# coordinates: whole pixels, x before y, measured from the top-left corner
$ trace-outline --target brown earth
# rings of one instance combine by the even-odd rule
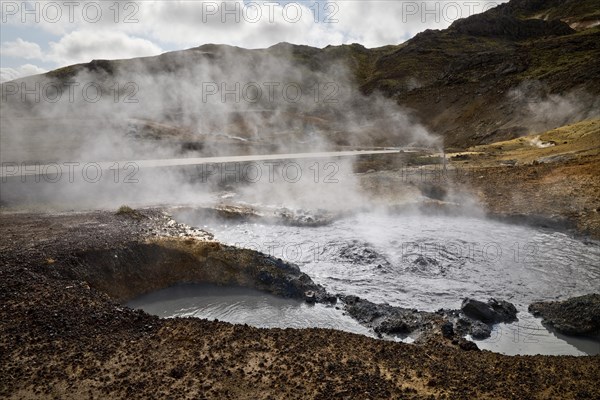
[[[419,208],[440,202],[439,206],[445,209],[466,208],[468,212],[480,207],[483,214],[508,221],[552,228],[595,239],[600,239],[600,120],[592,119],[544,132],[520,137],[516,139],[471,147],[463,151],[445,154],[447,161],[445,170],[441,155],[410,154],[363,158],[357,162],[355,168],[364,191],[372,196],[374,202],[386,204],[402,204],[419,201]],[[418,196],[423,196],[431,201],[424,203]]]
[[[170,242],[197,240],[211,246],[210,237],[172,224],[158,212],[149,211],[116,215],[110,212],[72,213],[59,215],[4,213],[0,216],[0,345],[0,398],[142,398],[155,397],[194,398],[477,398],[503,399],[512,398],[594,398],[599,396],[600,357],[505,356],[485,351],[465,351],[451,345],[441,337],[422,345],[395,343],[327,329],[262,329],[194,319],[162,319],[124,307],[95,285],[78,278],[86,260],[80,255],[104,250],[107,258],[122,254],[134,243],[156,242],[156,237],[166,236]],[[116,262],[112,276],[118,277],[123,268]]]
[[[539,134],[485,146],[478,146],[468,149],[475,153],[453,163],[458,170],[456,182],[460,188],[474,192],[481,203],[485,205],[489,213],[515,220],[528,221],[551,227],[567,229],[600,240],[600,120],[595,119],[570,125]],[[540,148],[531,143],[536,139],[551,146]]]

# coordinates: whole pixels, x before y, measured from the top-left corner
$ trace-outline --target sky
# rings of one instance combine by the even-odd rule
[[[157,55],[165,52],[195,47],[208,43],[225,44],[249,48],[265,48],[281,42],[307,45],[321,48],[330,45],[360,43],[368,48],[401,43],[427,29],[444,29],[457,19],[484,11],[508,0],[484,1],[435,1],[355,0],[250,1],[151,0],[141,1],[112,0],[78,1],[65,0],[49,1],[16,1],[0,0],[0,82],[9,80],[95,59],[118,59]]]

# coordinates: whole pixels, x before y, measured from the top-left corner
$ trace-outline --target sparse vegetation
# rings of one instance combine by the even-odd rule
[[[43,78],[65,83],[80,74],[105,89],[132,76],[161,91],[140,91],[140,110],[96,119],[71,106],[66,119],[59,112],[33,114],[32,109],[53,104],[16,101],[15,112],[2,113],[28,123],[16,126],[16,143],[61,160],[39,137],[51,135],[47,120],[65,122],[58,144],[78,144],[69,133],[101,136],[107,131],[124,134],[133,151],[98,154],[108,140],[81,147],[82,158],[152,160],[151,155],[164,158],[175,148],[201,155],[274,155],[284,142],[289,153],[306,151],[304,136],[324,134],[322,141],[345,150],[414,146],[416,150],[373,155],[355,154],[354,176],[320,193],[321,187],[256,185],[258,196],[249,197],[252,161],[236,163],[236,183],[221,178],[206,182],[214,169],[170,168],[186,179],[167,183],[157,175],[148,183],[171,191],[173,206],[189,198],[190,207],[178,207],[171,218],[168,206],[150,210],[150,191],[137,190],[136,203],[98,212],[53,212],[11,210],[0,213],[0,347],[1,351],[0,398],[396,398],[524,398],[600,398],[600,354],[587,357],[530,355],[513,357],[480,349],[465,338],[464,323],[476,329],[475,321],[447,309],[423,314],[389,305],[431,295],[446,303],[470,293],[497,292],[524,305],[539,280],[540,296],[557,297],[568,291],[594,290],[598,270],[594,264],[600,238],[600,115],[588,111],[600,109],[600,26],[592,27],[600,18],[598,0],[512,0],[484,14],[475,15],[442,31],[428,30],[404,43],[369,49],[357,44],[320,48],[282,43],[267,49],[248,50],[233,46],[211,45],[134,60],[96,60],[47,72]],[[417,333],[413,345],[340,331],[333,317],[328,329],[266,329],[203,319],[186,307],[184,318],[159,318],[126,306],[134,296],[183,283],[202,283],[249,288],[300,301],[337,304],[336,309],[381,334]],[[214,125],[195,91],[210,66],[230,79],[255,75],[258,64],[282,79],[333,76],[351,93],[348,107],[330,107],[320,100],[312,109],[291,103],[283,109],[234,107]],[[337,298],[302,272],[307,263],[293,264],[276,257],[275,243],[262,243],[269,254],[219,243],[212,234],[177,221],[193,215],[192,222],[281,224],[286,231],[271,230],[283,240],[289,231],[325,259],[324,268],[352,272],[350,286],[337,285],[335,276],[326,276]],[[598,294],[559,303],[539,303],[529,310],[540,313],[561,332],[598,334]],[[353,287],[361,294],[386,280],[410,280],[427,287],[415,295],[409,285],[379,289],[387,304],[375,304],[352,295]],[[469,302],[463,314],[481,313],[479,332],[493,332],[484,322],[498,322],[495,302]],[[545,227],[507,231],[472,223],[485,213],[501,220]],[[520,351],[541,332],[522,317],[512,341]],[[573,110],[559,101],[553,110],[531,111],[537,102],[557,98],[582,106],[582,112],[566,112],[553,119],[556,109]],[[219,206],[197,209],[187,191],[192,187],[215,198]],[[407,133],[443,138],[444,151],[425,149]],[[241,224],[230,235],[244,248],[260,237]],[[91,192],[44,185],[69,199]],[[311,232],[295,235],[297,230],[323,226],[312,234],[326,249],[304,240]],[[283,243],[285,259],[297,258],[298,243]],[[59,204],[23,191],[35,206]],[[431,227],[426,219],[439,216],[448,221]],[[553,234],[560,229],[588,239]],[[356,233],[335,235],[350,224]],[[261,182],[273,183],[271,167]],[[528,114],[541,114],[539,126]],[[3,134],[12,125],[3,117]],[[370,212],[383,222],[369,223]],[[147,148],[170,149],[146,154]],[[480,274],[484,268],[493,270],[494,275]],[[134,189],[118,193],[126,199]],[[395,116],[405,108],[407,119]],[[377,248],[390,249],[389,258]],[[70,156],[79,153],[64,145]],[[511,319],[518,311],[511,303]]]
[[[143,215],[136,210],[127,205],[123,205],[117,210],[116,215],[124,216],[135,219],[141,219]]]
[[[66,80],[75,76],[81,70],[80,65],[71,65],[48,72],[47,76],[54,79]]]

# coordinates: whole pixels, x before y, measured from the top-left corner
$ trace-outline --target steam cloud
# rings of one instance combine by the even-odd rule
[[[160,159],[251,154],[279,154],[341,150],[359,147],[410,146],[439,147],[439,140],[397,104],[376,94],[366,97],[358,90],[351,71],[337,59],[317,62],[302,60],[304,54],[291,51],[290,45],[280,44],[269,49],[250,51],[232,47],[208,45],[182,52],[169,53],[158,57],[125,61],[94,61],[88,68],[68,67],[55,73],[2,84],[1,155],[3,165],[14,164],[58,163],[63,175],[58,182],[33,182],[33,176],[3,178],[2,202],[9,204],[25,197],[32,203],[60,205],[69,208],[113,208],[125,202],[138,205],[208,202],[215,188],[198,179],[197,170],[151,168],[129,171],[136,182],[123,183],[127,170],[121,170],[126,160]],[[350,161],[319,159],[321,174],[329,161],[335,164],[337,182],[324,183],[315,179],[312,162],[301,164],[302,180],[279,180],[280,184],[263,179],[247,187],[242,194],[249,200],[271,204],[288,204],[299,207],[336,207],[362,202]],[[101,181],[91,183],[75,174],[70,183],[64,162],[94,163],[117,162],[115,170],[104,171]]]
[[[515,118],[518,124],[525,127],[528,133],[537,133],[587,119],[600,117],[600,99],[588,93],[584,89],[570,91],[564,94],[549,93],[549,89],[539,81],[525,81],[517,87],[508,92],[508,96],[519,108]]]

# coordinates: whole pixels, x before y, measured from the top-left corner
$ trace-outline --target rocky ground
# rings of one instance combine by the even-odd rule
[[[600,239],[600,152],[600,120],[595,119],[509,141],[471,148],[471,155],[455,156],[453,162],[459,171],[454,181],[460,190],[470,190],[485,207],[488,213],[501,217],[570,230],[584,236]]]
[[[600,294],[591,294],[561,301],[547,302],[540,302],[534,303],[529,306],[529,310],[533,315],[542,317],[543,322],[553,327],[560,332],[571,335],[584,335],[600,337]]]
[[[135,294],[183,279],[172,260],[182,263],[197,278],[226,284],[233,267],[244,284],[278,288],[276,294],[302,297],[305,290],[320,290],[293,267],[273,264],[274,260],[257,253],[222,249],[207,233],[178,224],[159,211],[122,209],[120,213],[104,212],[53,214],[3,213],[0,217],[0,356],[3,365],[0,375],[0,396],[8,398],[142,398],[155,397],[200,398],[433,398],[592,398],[600,396],[596,383],[600,372],[599,357],[505,356],[454,343],[447,329],[435,331],[421,345],[407,345],[324,329],[262,329],[194,319],[163,320],[122,306],[122,301]],[[99,277],[110,278],[103,284]]]
[[[510,222],[530,224],[568,232],[596,240],[600,239],[600,139],[600,120],[592,119],[544,132],[524,136],[517,139],[472,147],[463,151],[446,154],[447,160],[445,168],[441,158],[429,155],[417,157],[401,156],[360,160],[357,164],[361,186],[365,193],[371,194],[374,203],[395,204],[397,208],[413,206],[428,212],[440,208],[446,211],[477,213]]]

